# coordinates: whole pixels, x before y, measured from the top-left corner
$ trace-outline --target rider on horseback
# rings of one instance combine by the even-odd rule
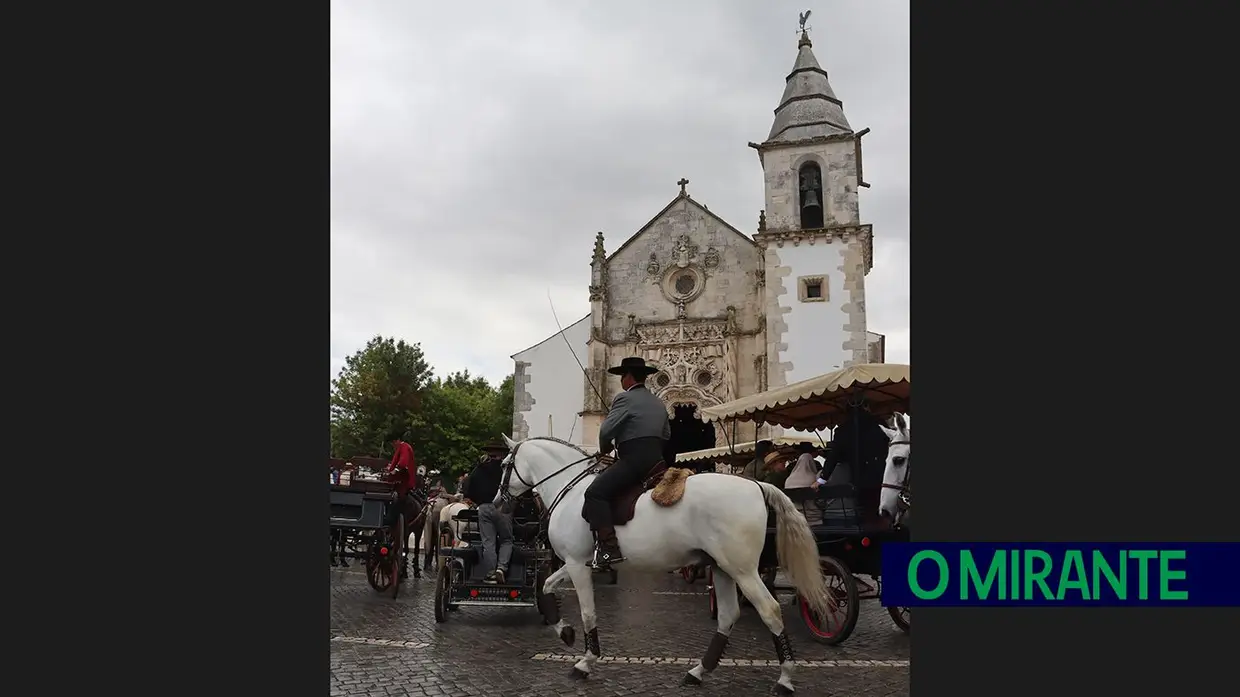
[[[583,516],[596,533],[597,543],[593,565],[598,569],[624,561],[618,543],[612,518],[612,499],[623,491],[639,484],[663,458],[664,443],[671,437],[669,418],[664,403],[644,386],[646,377],[658,371],[639,357],[623,359],[620,366],[609,368],[608,373],[621,376],[623,391],[616,396],[599,432],[599,458],[611,452],[614,442],[620,458],[598,475],[586,490]]]

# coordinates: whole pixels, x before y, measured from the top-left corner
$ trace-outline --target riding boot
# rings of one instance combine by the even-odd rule
[[[621,553],[614,527],[609,526],[600,528],[597,532],[597,543],[592,566],[596,569],[608,568],[625,560]]]

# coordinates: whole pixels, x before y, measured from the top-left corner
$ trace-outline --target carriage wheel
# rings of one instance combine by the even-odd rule
[[[694,563],[681,568],[681,574],[685,581],[689,585],[693,585],[698,576],[698,568]]]
[[[708,566],[706,572],[706,578],[708,586],[710,617],[712,619],[717,619],[718,615],[718,609],[713,576],[713,566]]]
[[[405,536],[404,515],[402,511],[398,515],[392,531],[394,535],[388,557],[389,558],[393,600],[397,598],[401,581],[401,577],[406,565],[403,556],[405,544]]]
[[[445,563],[439,566],[436,583],[434,606],[434,615],[437,623],[446,622],[448,618],[449,602],[451,590],[451,563]]]
[[[887,607],[888,613],[899,629],[906,634],[910,634],[910,608],[906,607],[893,607]]]
[[[390,587],[391,580],[385,562],[386,557],[379,552],[387,545],[385,530],[376,530],[371,537],[368,551],[365,557],[365,564],[367,580],[374,590],[380,593],[386,592]]]
[[[856,625],[859,613],[859,599],[856,581],[851,572],[842,561],[833,557],[821,557],[820,566],[825,578],[830,603],[827,616],[821,617],[812,611],[803,598],[797,597],[803,621],[816,641],[830,645],[839,644],[849,637]]]

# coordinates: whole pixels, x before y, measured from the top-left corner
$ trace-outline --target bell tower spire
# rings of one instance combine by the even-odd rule
[[[842,101],[836,94],[815,54],[807,22],[810,12],[801,13],[796,56],[777,107],[769,134],[762,143],[749,143],[759,154],[765,181],[765,225],[753,237],[763,250],[767,352],[767,386],[772,389],[869,359],[865,304],[865,277],[872,263],[871,225],[861,223],[857,191],[867,185],[861,179],[861,138],[868,130],[854,131],[845,115]]]

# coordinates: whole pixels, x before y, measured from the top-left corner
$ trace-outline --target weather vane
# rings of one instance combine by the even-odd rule
[[[807,10],[799,15],[799,32],[803,32],[807,31],[806,23],[812,13],[812,10]]]

